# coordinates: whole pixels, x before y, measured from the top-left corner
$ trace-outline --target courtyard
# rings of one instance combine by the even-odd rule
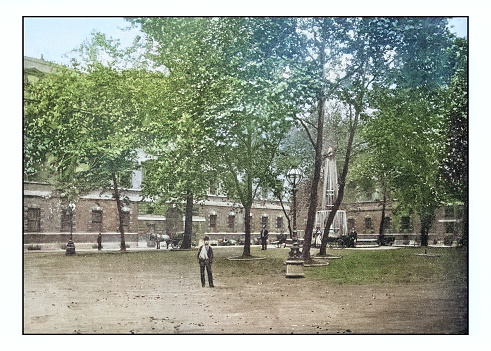
[[[201,287],[195,250],[185,251],[159,250],[129,250],[125,253],[107,250],[78,251],[76,255],[66,256],[64,251],[25,251],[23,259],[24,283],[23,314],[23,334],[343,334],[468,334],[468,319],[467,248],[420,248],[329,249],[327,254],[337,258],[319,260],[325,265],[304,267],[305,278],[285,278],[285,262],[289,248],[271,248],[262,252],[258,246],[251,247],[251,254],[261,260],[238,261],[228,259],[242,255],[242,246],[214,247],[215,259],[213,266],[215,288]]]

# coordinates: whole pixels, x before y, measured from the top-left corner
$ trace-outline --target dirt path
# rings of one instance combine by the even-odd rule
[[[128,270],[103,266],[83,267],[63,266],[52,270],[49,254],[26,253],[24,257],[24,333],[59,334],[71,333],[92,334],[171,334],[175,333],[192,334],[331,334],[342,333],[365,334],[425,334],[458,333],[464,331],[467,318],[459,312],[465,310],[455,297],[451,287],[422,285],[366,286],[326,285],[326,283],[304,279],[287,279],[283,274],[275,276],[224,276],[215,271],[215,288],[201,287],[197,265],[184,267],[165,273],[158,271],[146,271],[138,267]]]

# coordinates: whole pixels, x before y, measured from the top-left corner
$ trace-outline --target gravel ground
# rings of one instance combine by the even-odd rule
[[[448,334],[467,333],[467,310],[466,291],[442,284],[407,284],[366,286],[362,285],[333,285],[305,278],[286,278],[284,274],[271,275],[225,276],[215,267],[215,288],[202,288],[199,279],[199,267],[195,263],[173,269],[147,270],[142,266],[83,265],[80,257],[75,260],[65,260],[62,253],[25,252],[24,257],[24,304],[23,333],[28,334]]]

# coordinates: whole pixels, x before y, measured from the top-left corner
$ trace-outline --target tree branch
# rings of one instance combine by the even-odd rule
[[[298,120],[306,132],[309,139],[313,147],[315,148],[316,143],[311,134],[309,130],[307,124],[306,126],[306,121],[298,117],[294,117],[294,119]],[[315,126],[314,128],[316,128]]]

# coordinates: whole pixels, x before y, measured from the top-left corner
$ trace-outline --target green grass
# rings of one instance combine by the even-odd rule
[[[423,248],[401,248],[392,250],[336,250],[336,254],[343,258],[329,260],[329,266],[305,268],[306,275],[313,279],[324,280],[340,284],[387,284],[410,283],[434,283],[443,282],[448,283],[452,282],[467,283],[467,250],[452,248],[430,248],[427,253],[439,257],[421,256],[417,255],[425,252]]]

